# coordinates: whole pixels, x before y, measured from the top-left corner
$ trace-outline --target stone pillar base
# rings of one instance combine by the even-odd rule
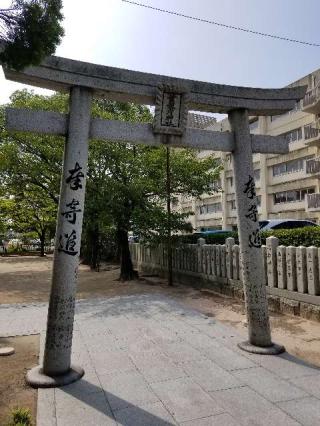
[[[75,365],[71,365],[70,370],[66,373],[61,375],[55,376],[51,376],[45,375],[42,371],[42,366],[37,366],[28,371],[26,377],[26,381],[31,387],[36,388],[44,388],[59,387],[67,385],[72,383],[82,378],[84,374],[84,370],[80,367]]]
[[[246,342],[239,343],[238,346],[241,349],[247,352],[256,354],[267,355],[277,355],[282,353],[285,352],[285,347],[281,345],[275,344],[266,347],[262,347],[251,344],[249,341],[244,341]]]
[[[15,349],[12,347],[0,347],[0,356],[7,356],[11,355],[15,353]]]

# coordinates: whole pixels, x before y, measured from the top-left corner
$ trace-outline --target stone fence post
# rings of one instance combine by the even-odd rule
[[[203,249],[202,247],[205,243],[205,239],[203,238],[199,238],[197,241],[197,249],[198,267],[198,272],[201,273],[202,273],[202,253]]]
[[[233,250],[232,250],[235,243],[235,239],[231,237],[230,237],[225,240],[226,249],[226,267],[227,277],[228,279],[232,279],[233,277]]]
[[[267,268],[268,286],[271,287],[277,287],[278,280],[277,265],[277,248],[279,244],[279,239],[273,236],[272,236],[267,238],[266,239],[267,263]]]

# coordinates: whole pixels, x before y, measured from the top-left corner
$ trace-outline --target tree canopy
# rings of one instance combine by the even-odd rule
[[[121,262],[121,278],[126,279],[134,277],[130,256],[128,242],[128,233],[132,231],[143,239],[149,241],[165,237],[167,230],[167,214],[166,210],[167,190],[166,146],[154,147],[97,140],[91,140],[89,146],[89,156],[84,217],[82,254],[86,257],[93,268],[97,267],[99,252],[102,248],[102,241],[107,235],[111,238],[113,246],[118,245]],[[0,123],[0,187],[5,189],[2,196],[8,200],[11,196],[11,206],[17,201],[27,209],[35,210],[50,222],[57,209],[64,142],[62,137],[16,132],[8,132],[4,129],[3,108]],[[198,197],[205,192],[210,194],[212,184],[221,169],[214,158],[198,159],[195,151],[184,149],[172,149],[170,167],[171,189],[171,204],[175,203],[180,195]],[[149,109],[143,106],[104,100],[94,100],[92,107],[92,115],[96,117],[137,122],[152,122],[152,115]],[[68,96],[60,94],[49,96],[36,95],[26,90],[13,93],[10,106],[22,108],[51,110],[61,112],[68,112]],[[172,233],[191,228],[186,219],[190,212],[183,213],[173,210],[170,216]],[[17,215],[16,219],[25,224],[25,229],[36,228],[34,217]]]
[[[63,16],[61,12],[62,4],[62,0],[14,0],[10,8],[6,9],[0,9],[0,39],[4,44],[4,48],[2,52],[0,51],[0,61],[4,63],[11,68],[19,70],[29,65],[38,65],[43,58],[54,53],[57,45],[59,45],[64,34],[64,31],[61,23]]]

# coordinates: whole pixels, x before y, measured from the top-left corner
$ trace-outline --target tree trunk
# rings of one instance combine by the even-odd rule
[[[91,270],[94,270],[99,271],[100,266],[99,261],[99,251],[100,247],[99,246],[99,229],[97,225],[94,230],[90,233],[91,257],[90,255],[90,266]]]
[[[131,256],[129,248],[128,237],[128,231],[122,228],[118,227],[117,232],[118,243],[120,255],[120,264],[121,266],[119,279],[122,281],[126,281],[131,280],[137,278],[137,273],[133,269],[133,265],[131,260]]]
[[[43,257],[45,256],[45,231],[42,231],[40,237],[40,256]]]

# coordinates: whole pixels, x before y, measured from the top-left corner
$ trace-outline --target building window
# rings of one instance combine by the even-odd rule
[[[306,194],[312,194],[316,191],[315,190],[314,188],[308,188],[304,189],[300,189],[288,191],[280,192],[274,194],[274,204],[288,203],[292,202],[296,202],[303,201],[305,198]]]
[[[314,123],[311,123],[311,124],[304,126],[304,136],[306,140],[313,138],[319,137],[320,131],[318,128],[316,128]]]
[[[258,118],[257,120],[256,120],[251,123],[250,124],[249,126],[251,131],[253,131],[257,129],[259,124]]]
[[[214,191],[221,191],[222,187],[221,183],[221,179],[219,178],[217,179],[210,184],[210,188]]]
[[[286,138],[289,142],[290,143],[294,142],[298,140],[302,139],[302,128],[301,127],[282,134],[280,135],[286,137]]]
[[[232,210],[236,210],[236,202],[237,201],[233,200],[231,201],[230,202],[230,209]]]
[[[260,195],[256,197],[257,201],[257,206],[260,207],[261,205],[261,195]]]
[[[232,188],[233,186],[233,177],[228,177],[227,180],[229,187]]]
[[[304,169],[304,161],[312,157],[304,157],[306,158],[301,158],[283,163],[277,164],[273,166],[273,176],[278,176],[284,174],[296,172],[301,171]]]
[[[255,169],[254,172],[254,179],[255,181],[259,181],[260,179],[260,169]]]
[[[199,211],[200,215],[202,215],[212,213],[217,213],[222,211],[222,205],[219,201],[218,203],[205,204],[201,206],[199,206]]]

